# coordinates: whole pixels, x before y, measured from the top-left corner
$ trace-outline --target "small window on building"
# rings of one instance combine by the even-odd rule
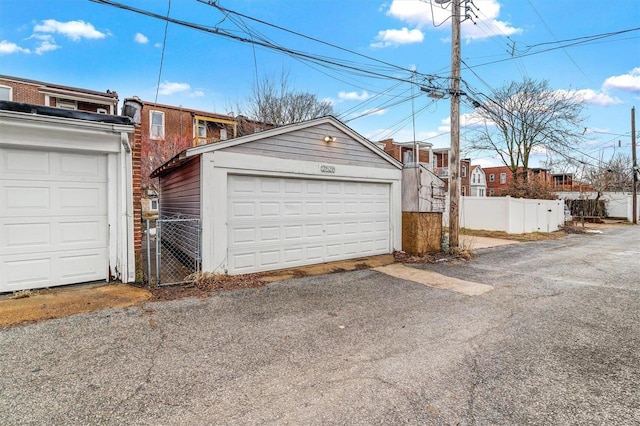
[[[494,196],[495,194],[495,192],[492,188],[490,191],[489,189],[489,194],[490,196]]]
[[[506,182],[506,173],[500,173],[500,184],[505,184]]]
[[[202,120],[198,120],[198,130],[197,128],[198,134],[198,138],[206,138],[207,136],[207,122]]]
[[[164,139],[165,132],[164,123],[164,113],[160,111],[153,111],[153,109],[150,113],[150,138],[156,140],[160,139]]]
[[[461,177],[465,178],[467,174],[467,170],[466,165],[462,165],[461,170]]]
[[[220,139],[223,140],[228,140],[227,129],[223,128],[221,129],[220,130]]]
[[[405,150],[403,153],[403,164],[406,164],[413,163],[413,151],[409,150]]]
[[[485,196],[485,190],[482,188],[480,188],[479,191],[478,196],[483,197]]]
[[[56,105],[58,108],[70,110],[77,110],[77,103],[75,100],[63,99],[59,99],[59,97],[56,101]]]
[[[472,183],[474,183],[475,185],[476,181],[476,176],[475,173],[472,177]]]
[[[462,196],[466,196],[466,187],[464,186],[462,186],[461,189]]]
[[[489,180],[490,182],[494,182],[495,180],[495,176],[494,174],[490,174],[489,176]]]
[[[0,86],[0,100],[5,101],[12,101],[12,88],[7,86]]]

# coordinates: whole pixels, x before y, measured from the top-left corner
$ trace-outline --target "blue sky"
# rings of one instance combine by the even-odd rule
[[[165,34],[165,21],[85,0],[0,0],[0,73],[95,90],[116,90],[122,99],[136,95],[145,100],[158,102],[222,113],[233,111],[247,99],[257,78],[267,75],[277,79],[283,71],[288,72],[290,87],[333,101],[336,115],[361,134],[374,140],[391,137],[398,141],[427,140],[437,147],[449,146],[449,100],[434,100],[417,89],[428,84],[445,87],[450,70],[450,12],[427,0],[233,0],[218,0],[221,7],[293,31],[288,32],[233,14],[225,16],[217,7],[194,0],[118,0],[122,4],[165,16],[170,6],[170,17],[219,31],[217,35],[170,23]],[[488,95],[506,82],[528,78],[548,81],[553,90],[576,91],[587,102],[585,139],[574,155],[592,160],[618,152],[630,153],[630,109],[640,101],[640,0],[474,0],[474,18],[462,23],[462,58],[469,69],[462,68],[463,90]],[[248,39],[267,41],[279,49],[271,49],[223,37],[221,33]],[[468,104],[462,104],[462,145],[464,149],[465,124],[473,109]],[[498,164],[491,155],[474,157],[474,163],[485,165]],[[581,38],[603,34],[597,39]],[[159,78],[163,50],[162,72]]]

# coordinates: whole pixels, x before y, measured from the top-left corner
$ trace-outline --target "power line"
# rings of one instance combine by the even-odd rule
[[[542,22],[552,36],[556,39],[558,39],[557,38],[540,14],[533,4],[532,4],[530,0],[526,0],[529,5],[534,11],[538,17]],[[565,48],[562,48],[563,51],[567,56],[570,60],[587,79],[587,80],[591,80],[590,79],[583,70],[566,50]]]
[[[158,75],[158,79],[156,89],[155,99],[154,103],[158,104],[157,103],[162,72],[166,45],[169,21],[167,20],[165,24],[163,40],[159,70]],[[168,0],[167,18],[169,17],[171,8],[171,0]]]

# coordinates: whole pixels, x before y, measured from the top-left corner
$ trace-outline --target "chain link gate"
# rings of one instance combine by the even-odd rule
[[[201,262],[201,237],[200,219],[194,218],[175,217],[155,220],[155,228],[151,228],[151,223],[147,220],[147,229],[145,238],[147,267],[146,275],[148,284],[163,285],[170,285],[181,284],[189,281],[191,275],[200,270]]]

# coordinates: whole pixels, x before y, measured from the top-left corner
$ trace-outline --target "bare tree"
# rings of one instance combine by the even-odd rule
[[[606,191],[628,191],[632,190],[633,180],[633,176],[630,156],[619,153],[608,161],[601,163],[597,166],[592,166],[586,170],[586,178],[587,182],[598,194],[598,198]]]
[[[570,151],[582,138],[584,120],[582,113],[584,106],[583,102],[570,92],[550,90],[547,80],[538,82],[528,79],[521,82],[511,82],[493,92],[493,98],[483,104],[473,103],[478,105],[475,112],[485,124],[477,127],[469,140],[471,150],[492,151],[497,153],[503,164],[511,170],[514,180],[527,180],[531,155],[537,152],[550,152],[564,156],[570,155]]]
[[[254,84],[251,94],[247,100],[244,108],[238,108],[240,114],[245,115],[251,120],[273,126],[281,126],[305,121],[327,115],[333,114],[333,106],[330,101],[319,100],[315,94],[293,90],[289,84],[288,73],[283,72],[280,77],[280,81],[276,82],[274,78],[266,76],[261,81]]]
[[[176,133],[167,136],[165,140],[157,140],[151,141],[148,135],[143,136],[143,141],[142,145],[143,149],[141,153],[140,165],[141,169],[141,184],[143,189],[158,191],[157,179],[153,179],[149,176],[152,172],[181,151],[192,146],[192,140]]]

